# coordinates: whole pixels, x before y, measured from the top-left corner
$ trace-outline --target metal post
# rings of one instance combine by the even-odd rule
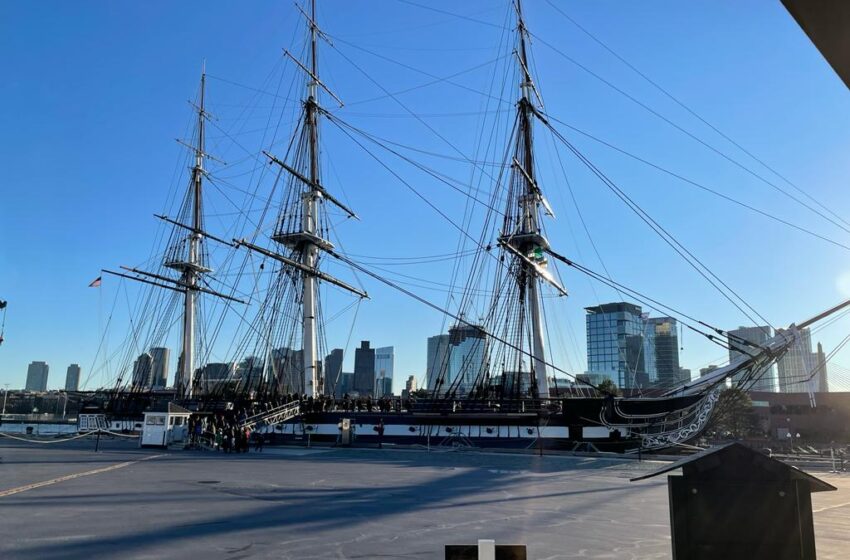
[[[99,444],[101,432],[101,430],[99,427],[96,434],[96,441],[95,452],[98,452],[99,448]]]
[[[5,415],[7,397],[8,395],[8,390],[9,384],[5,384],[4,387],[4,396],[2,409],[2,413],[0,413],[0,415]]]

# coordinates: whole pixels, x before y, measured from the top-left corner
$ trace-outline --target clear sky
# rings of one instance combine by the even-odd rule
[[[209,106],[218,119],[210,132],[210,151],[231,165],[212,169],[228,182],[210,190],[208,228],[225,236],[248,231],[235,213],[255,201],[244,191],[271,184],[255,181],[256,152],[285,145],[301,91],[292,87],[293,67],[282,56],[283,47],[300,53],[304,25],[291,2],[6,2],[0,6],[0,299],[9,300],[4,342],[0,349],[0,384],[23,387],[28,362],[42,359],[51,365],[49,388],[62,386],[66,365],[79,362],[90,388],[109,382],[121,359],[104,365],[103,355],[120,352],[140,290],[106,277],[100,291],[86,287],[105,268],[148,263],[164,228],[151,214],[176,211],[172,197],[185,186],[186,152],[174,139],[187,137],[201,64],[207,60]],[[702,1],[556,2],[558,7],[709,122],[841,217],[849,215],[850,94],[779,2]],[[505,135],[487,152],[476,134],[484,119],[509,121],[510,104],[490,103],[482,94],[507,63],[499,49],[511,13],[508,1],[320,1],[320,23],[335,45],[321,44],[322,79],[346,102],[338,117],[383,138],[451,157],[500,154]],[[628,95],[797,197],[803,196],[644,81],[542,0],[525,2],[537,80],[549,115],[736,199],[848,246],[850,235],[639,106]],[[563,132],[579,149],[776,327],[800,321],[850,295],[850,252],[741,208],[649,168],[562,126]],[[330,124],[322,125],[326,184],[356,209],[362,221],[340,223],[337,231],[347,251],[382,264],[394,258],[448,254],[457,250],[458,232]],[[571,155],[560,153],[578,207],[606,267],[615,279],[724,329],[752,324],[669,249]],[[328,346],[348,346],[344,369],[351,370],[356,341],[396,347],[396,390],[407,375],[424,373],[426,337],[442,331],[442,316],[362,277],[372,299],[360,305],[353,331],[351,308],[327,327]],[[557,215],[546,227],[555,249],[601,271],[601,266],[574,206],[550,136],[538,136],[540,180]],[[571,297],[550,303],[558,330],[552,351],[564,369],[580,373],[585,367],[583,307],[619,298],[614,292],[566,268],[561,272]],[[462,220],[465,198],[390,156],[391,166],[452,219]],[[389,268],[394,278],[418,284],[420,293],[443,305],[452,262]],[[685,332],[681,364],[695,370],[721,358],[723,351]],[[466,163],[418,154],[428,165],[467,183],[472,173]],[[815,334],[829,352],[846,334],[846,319]],[[210,359],[225,360],[234,350],[225,328]],[[328,300],[328,314],[344,310],[351,300]],[[177,328],[171,328],[164,342],[177,349]],[[112,318],[100,357],[95,358],[110,313]],[[850,364],[845,352],[834,361]]]

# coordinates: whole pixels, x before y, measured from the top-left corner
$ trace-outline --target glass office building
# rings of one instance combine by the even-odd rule
[[[609,377],[620,389],[630,389],[647,386],[649,380],[646,372],[644,346],[644,322],[641,316],[642,311],[640,306],[624,302],[618,302],[585,308],[587,313],[586,317],[588,373]]]

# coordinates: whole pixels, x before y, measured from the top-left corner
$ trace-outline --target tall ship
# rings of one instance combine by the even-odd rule
[[[203,418],[225,417],[234,425],[263,433],[273,442],[390,442],[405,444],[531,448],[645,450],[673,447],[696,439],[705,429],[726,386],[753,387],[778,360],[801,345],[807,328],[847,311],[850,301],[768,333],[756,343],[677,310],[573,259],[546,232],[556,217],[538,161],[538,135],[544,131],[562,151],[573,156],[720,293],[748,313],[754,310],[565,137],[559,119],[544,105],[530,50],[534,36],[526,25],[521,0],[511,4],[510,40],[505,40],[506,82],[514,98],[494,112],[508,117],[487,141],[503,147],[501,162],[481,162],[456,149],[455,161],[469,166],[475,180],[461,183],[409,155],[413,153],[346,120],[341,95],[324,81],[319,62],[321,48],[343,49],[319,26],[315,0],[299,9],[307,33],[299,57],[286,50],[282,59],[294,72],[290,94],[267,95],[288,100],[301,87],[301,102],[279,112],[292,118],[288,140],[260,136],[258,149],[244,148],[250,170],[228,176],[209,167],[231,168],[207,150],[210,125],[236,143],[208,110],[207,73],[203,71],[194,108],[194,136],[184,143],[190,156],[189,174],[175,214],[158,216],[164,228],[162,257],[150,267],[135,266],[103,271],[143,288],[133,324],[133,349],[152,348],[135,359],[131,349],[121,358],[114,381],[103,389],[115,427],[134,422],[156,402],[173,402]],[[562,270],[584,275],[633,301],[660,312],[734,356],[729,363],[695,379],[650,380],[635,369],[629,378],[603,380],[561,365],[551,347],[551,333],[560,327],[550,309],[570,304]],[[445,231],[459,237],[447,299],[440,302],[346,249],[341,227],[358,227],[358,213],[326,178],[325,157],[354,146],[363,165],[376,163],[413,194],[417,205],[397,212],[434,212],[445,219]],[[344,386],[342,359],[328,360],[327,323],[369,304],[369,287],[396,291],[428,313],[441,314],[449,331],[435,342],[426,387],[399,398]],[[381,162],[382,156],[398,160],[460,192],[478,219],[453,220],[393,167]],[[220,212],[211,228],[205,212],[209,186],[219,190],[225,184],[249,195],[250,208],[235,208],[231,225]],[[625,302],[588,307],[595,329],[644,328],[624,325],[641,311]],[[162,345],[172,327],[180,328],[180,354],[173,388],[162,376]],[[351,141],[346,148],[325,145],[323,134],[330,128]],[[630,354],[628,336],[611,343],[615,362]],[[415,112],[376,82],[381,92],[415,117]],[[809,364],[804,385],[816,377],[818,364]],[[414,318],[396,315],[399,330]],[[345,183],[346,171],[333,169],[337,181]],[[215,254],[227,273],[216,273]],[[282,115],[270,129],[284,129]]]

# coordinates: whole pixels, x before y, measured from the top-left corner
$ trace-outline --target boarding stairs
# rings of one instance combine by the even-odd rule
[[[280,406],[254,415],[247,418],[239,425],[243,428],[247,428],[251,431],[257,426],[276,424],[288,421],[300,415],[300,402],[294,401]]]

